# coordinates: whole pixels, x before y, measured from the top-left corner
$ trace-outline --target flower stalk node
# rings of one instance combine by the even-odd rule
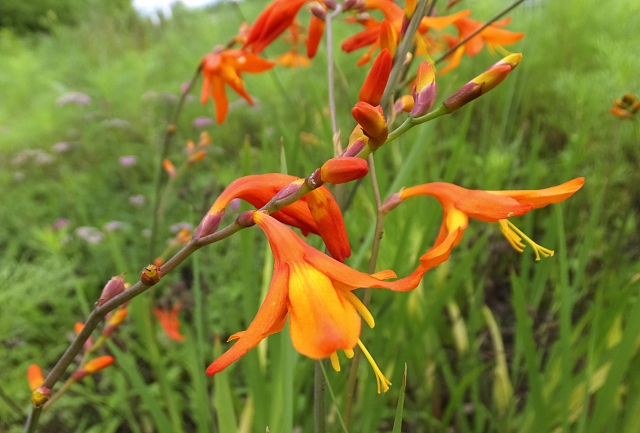
[[[32,391],[32,396],[31,400],[34,407],[38,408],[45,404],[49,400],[51,396],[51,390],[45,386],[41,386],[36,389]]]

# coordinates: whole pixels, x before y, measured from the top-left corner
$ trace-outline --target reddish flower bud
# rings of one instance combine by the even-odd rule
[[[522,54],[513,54],[506,57],[492,66],[484,72],[469,82],[442,103],[452,112],[491,90],[503,81],[512,70],[518,65],[522,58]]]
[[[381,208],[381,210],[383,214],[387,214],[392,210],[396,208],[396,207],[404,201],[401,197],[401,190],[400,193],[395,193],[388,197],[383,204]]]
[[[108,301],[121,293],[125,290],[124,278],[124,274],[120,274],[122,275],[112,277],[104,287],[99,299],[96,303],[96,306],[99,307]]]
[[[337,4],[335,0],[325,0],[324,3],[327,8],[331,10],[335,10]]]
[[[310,7],[310,10],[313,15],[323,21],[326,19],[326,14],[327,14],[326,10],[316,3]]]
[[[33,391],[40,387],[44,381],[44,377],[42,373],[41,368],[37,364],[33,364],[29,366],[27,373],[27,377],[29,385],[29,388]]]
[[[373,151],[381,146],[386,140],[388,136],[388,129],[387,124],[380,106],[376,107],[361,101],[356,104],[352,110],[352,115],[361,127],[364,133],[369,139],[369,144]]]
[[[256,211],[250,210],[242,213],[237,217],[236,221],[243,227],[250,227],[256,224],[253,220],[253,216]]]
[[[146,285],[149,286],[155,285],[158,281],[159,282],[162,276],[162,272],[160,268],[154,265],[150,264],[141,271],[140,278],[141,282]]]
[[[402,112],[410,112],[414,107],[414,97],[411,95],[404,95],[398,99],[394,104],[394,111],[396,115]]]
[[[356,139],[354,142],[347,147],[341,156],[344,157],[354,157],[358,155],[364,148],[366,144],[364,139]]]
[[[339,157],[328,160],[320,169],[321,179],[325,182],[335,184],[345,183],[362,178],[368,173],[368,166],[367,161],[361,158],[351,157]]]
[[[416,84],[413,91],[414,106],[410,113],[412,117],[420,117],[430,112],[434,105],[437,97],[437,86],[435,78],[435,72],[432,66],[429,62],[424,62],[419,67],[416,79]]]
[[[194,236],[195,239],[198,239],[202,237],[207,236],[215,232],[218,228],[221,220],[224,214],[224,210],[216,211],[207,213],[198,226],[195,231]]]
[[[379,104],[383,94],[392,68],[392,56],[388,49],[382,49],[380,53],[375,60],[369,73],[363,84],[359,94],[359,101],[367,102],[369,105],[376,106]]]
[[[286,186],[279,191],[270,201],[279,201],[287,198],[297,193],[300,188],[304,183],[304,179],[297,179]]]

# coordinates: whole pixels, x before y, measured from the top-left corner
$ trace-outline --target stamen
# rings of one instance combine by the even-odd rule
[[[342,370],[341,369],[337,352],[333,352],[330,356],[330,360],[333,368],[336,372],[340,372]]]
[[[525,246],[522,242],[522,240],[532,247],[536,256],[536,261],[540,261],[541,257],[549,257],[554,255],[554,251],[544,247],[536,243],[511,222],[507,220],[499,220],[502,231],[515,249],[521,252],[523,251]]]
[[[351,359],[352,357],[353,359],[354,353],[353,349],[345,349],[343,351],[347,357],[347,358]]]
[[[380,393],[382,387],[383,392],[387,392],[389,389],[389,385],[393,385],[383,374],[375,362],[371,355],[365,347],[361,340],[358,340],[358,344],[363,353],[369,362],[373,370],[376,377],[377,385],[378,389],[378,393]]]
[[[341,292],[352,304],[360,314],[368,325],[372,328],[375,326],[375,322],[373,316],[367,308],[357,296],[348,290],[341,290]]]

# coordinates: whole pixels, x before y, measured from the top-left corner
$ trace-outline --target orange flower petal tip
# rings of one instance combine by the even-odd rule
[[[174,305],[171,310],[166,310],[162,308],[155,308],[154,312],[165,334],[171,339],[175,341],[182,342],[186,340],[186,337],[179,332],[179,319],[178,315],[183,303],[178,301]]]
[[[352,116],[358,123],[361,126],[364,133],[369,139],[369,144],[374,151],[385,142],[388,136],[388,127],[380,106],[375,107],[365,102],[361,101],[356,104],[352,110]]]
[[[437,86],[435,78],[435,71],[432,65],[428,62],[423,62],[418,69],[415,87],[413,91],[413,95],[414,105],[410,113],[411,116],[416,117],[422,116],[430,112],[434,105],[437,97]]]
[[[93,374],[113,364],[114,360],[113,356],[101,356],[87,363],[84,368],[89,374]]]
[[[308,0],[275,0],[267,6],[257,18],[250,30],[243,48],[251,47],[253,53],[258,54],[263,50],[292,24],[296,15],[301,8]]]
[[[361,158],[351,157],[340,157],[336,158],[333,158],[324,163],[320,171],[322,181],[327,183],[338,184],[350,182],[364,177],[368,172],[368,166],[367,161]]]
[[[381,99],[385,89],[392,67],[392,56],[387,48],[381,50],[381,51],[374,62],[361,88],[359,95],[359,101],[367,102],[369,104],[373,106],[379,105]]]
[[[490,193],[509,197],[514,199],[520,203],[531,204],[535,209],[540,208],[563,201],[570,197],[582,187],[585,181],[584,177],[579,177],[559,185],[553,187],[537,190],[515,190],[493,191],[487,191]]]
[[[40,387],[44,383],[44,379],[45,380],[40,367],[36,363],[29,366],[27,373],[27,377],[30,389],[33,391]]]
[[[76,334],[79,334],[82,330],[84,328],[84,324],[80,322],[76,322],[74,325],[74,330]]]

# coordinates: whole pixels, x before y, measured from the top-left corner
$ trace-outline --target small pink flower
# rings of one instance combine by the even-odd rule
[[[208,117],[197,117],[199,118],[195,118],[192,122],[193,126],[200,128],[205,127],[211,124],[212,124],[212,119]]]
[[[51,230],[53,231],[57,231],[63,228],[68,226],[69,222],[69,220],[65,218],[58,218],[51,226]]]
[[[123,156],[119,158],[119,161],[122,166],[131,166],[136,164],[137,160],[136,156],[130,155],[126,155],[128,156]]]

